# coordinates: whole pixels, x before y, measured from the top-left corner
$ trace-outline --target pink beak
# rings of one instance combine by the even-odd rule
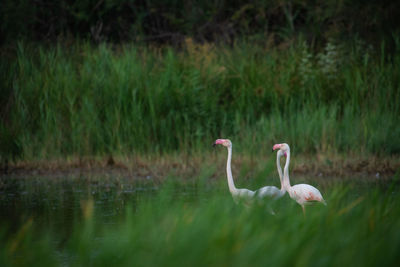
[[[222,143],[226,140],[222,139],[218,139],[214,142],[213,146],[220,144],[224,144]]]
[[[278,149],[281,149],[279,148],[283,145],[279,144],[275,144],[272,149],[272,151],[274,151]]]

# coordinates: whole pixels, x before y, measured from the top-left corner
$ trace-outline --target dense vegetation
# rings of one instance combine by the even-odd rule
[[[319,184],[328,203],[326,207],[322,205],[308,206],[304,218],[300,206],[286,196],[274,206],[275,216],[270,215],[263,206],[246,207],[234,204],[227,191],[225,178],[210,186],[209,174],[203,173],[203,178],[197,177],[188,183],[181,183],[172,177],[155,192],[131,191],[129,200],[124,192],[141,187],[130,182],[126,185],[116,177],[103,178],[96,184],[94,179],[89,183],[83,178],[70,182],[55,180],[26,179],[27,185],[19,188],[30,193],[20,193],[14,204],[21,211],[19,203],[28,210],[23,215],[14,209],[16,217],[25,219],[8,226],[14,229],[12,233],[0,231],[0,265],[5,266],[28,266],[33,264],[43,266],[88,266],[123,266],[130,265],[153,266],[165,265],[170,266],[204,265],[219,266],[224,265],[241,266],[245,265],[260,266],[270,265],[277,266],[378,266],[398,266],[400,241],[400,210],[398,188],[395,183],[386,185],[373,182],[368,183],[359,181],[342,185],[337,180],[333,185]],[[2,206],[6,206],[8,195],[1,195]],[[4,185],[8,187],[12,180],[6,180]]]
[[[400,148],[400,1],[308,1],[286,0],[226,1],[175,1],[85,0],[81,1],[3,0],[0,11],[0,266],[43,266],[178,265],[331,266],[397,266],[399,261],[400,239],[400,206],[398,161]],[[308,182],[320,189],[329,205],[308,207],[305,218],[299,206],[287,196],[272,204],[277,216],[269,215],[264,205],[248,207],[234,204],[227,189],[225,171],[226,150],[211,155],[209,148],[216,138],[231,138],[236,150],[233,169],[237,186],[255,189],[267,184],[279,186],[274,161],[268,151],[275,142],[288,142],[296,156],[318,155],[307,162],[339,169],[337,177],[329,177],[322,173],[316,178],[295,177],[294,183]],[[35,171],[7,173],[10,162],[35,166],[37,160],[49,165],[58,159],[62,162],[79,162],[67,177],[62,171],[51,174],[51,178],[36,177]],[[373,178],[349,177],[344,164],[331,162],[332,157],[347,159],[355,155],[364,157],[358,169],[372,161]],[[101,176],[85,173],[85,159],[107,159],[108,168],[100,169]],[[384,165],[388,162],[395,162],[386,176]],[[382,163],[376,159],[384,155]]]
[[[208,41],[229,43],[245,38],[252,42],[263,43],[267,40],[276,44],[289,41],[302,34],[309,43],[322,45],[331,38],[344,41],[357,37],[375,45],[383,41],[392,48],[394,44],[393,35],[400,32],[399,16],[400,12],[400,5],[398,1],[354,0],[337,1],[333,0],[304,1],[295,0],[211,1],[155,0],[151,1],[135,0],[83,0],[79,1],[61,0],[55,1],[33,0],[3,0],[0,12],[0,33],[2,42],[6,44],[18,40],[46,42],[53,42],[57,40],[68,42],[75,39],[88,39],[94,42],[121,42],[132,41],[148,43],[166,43],[177,45],[183,42],[185,37],[189,36],[200,42]]]
[[[218,137],[231,137],[248,150],[266,144],[285,141],[295,146],[297,152],[348,152],[382,154],[396,154],[400,152],[400,43],[394,55],[385,54],[383,43],[379,52],[358,41],[348,48],[330,41],[320,52],[313,52],[304,41],[283,50],[277,48],[238,44],[231,48],[206,43],[201,45],[187,38],[184,49],[179,51],[169,48],[145,48],[132,45],[114,46],[104,44],[96,47],[86,43],[79,43],[68,47],[61,45],[49,48],[19,44],[16,51],[15,60],[1,65],[4,78],[1,133],[3,137],[1,148],[3,159],[15,157],[30,158],[45,158],[63,156],[125,154],[133,153],[202,150]]]
[[[198,150],[218,137],[231,137],[241,147],[252,150],[262,144],[285,141],[295,146],[298,152],[351,152],[371,154],[396,154],[400,153],[399,104],[400,27],[397,19],[400,8],[396,1],[234,1],[125,1],[35,1],[3,1],[1,11],[0,85],[0,153],[2,162],[20,158],[25,159],[180,151],[186,152]]]

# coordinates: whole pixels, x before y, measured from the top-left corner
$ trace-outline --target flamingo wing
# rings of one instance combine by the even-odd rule
[[[284,195],[284,191],[282,191],[276,187],[274,186],[266,186],[257,190],[255,193],[256,194],[258,198],[269,198],[276,199]]]
[[[316,188],[310,185],[306,184],[299,184],[292,187],[292,189],[293,193],[292,194],[294,199],[301,205],[302,205],[308,202],[321,202],[325,203],[325,201],[322,196],[319,190]]]
[[[243,198],[253,198],[255,194],[255,192],[247,189],[238,189],[238,197]]]
[[[242,189],[237,189],[237,192],[231,194],[236,204],[243,202],[249,204],[253,201],[255,194],[255,192],[244,188]]]

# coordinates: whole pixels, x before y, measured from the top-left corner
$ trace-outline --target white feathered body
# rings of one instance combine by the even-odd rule
[[[266,186],[259,189],[255,192],[256,196],[261,199],[268,199],[275,200],[281,198],[285,193],[285,191],[278,188],[274,186]]]
[[[255,192],[244,188],[240,189],[236,189],[236,191],[232,192],[231,193],[235,203],[243,202],[245,203],[249,203],[253,201],[255,194]]]
[[[318,189],[310,185],[306,184],[299,184],[292,186],[288,191],[288,192],[291,198],[295,200],[298,204],[302,205],[309,204],[313,202],[321,202],[326,205],[326,203]]]

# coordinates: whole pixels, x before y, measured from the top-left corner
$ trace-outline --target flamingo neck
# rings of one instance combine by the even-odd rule
[[[238,191],[237,190],[234,184],[231,168],[232,149],[232,147],[231,146],[229,147],[228,148],[228,155],[226,171],[227,171],[227,177],[229,189],[232,194],[234,194]]]
[[[286,190],[286,191],[290,192],[291,188],[289,177],[289,173],[290,155],[290,151],[285,152],[287,153],[286,163],[285,163],[283,179],[283,186]]]
[[[280,159],[282,155],[281,153],[277,153],[277,161],[276,161],[278,173],[279,175],[281,186],[281,191],[284,191],[285,189],[283,181],[282,168],[281,169]]]

